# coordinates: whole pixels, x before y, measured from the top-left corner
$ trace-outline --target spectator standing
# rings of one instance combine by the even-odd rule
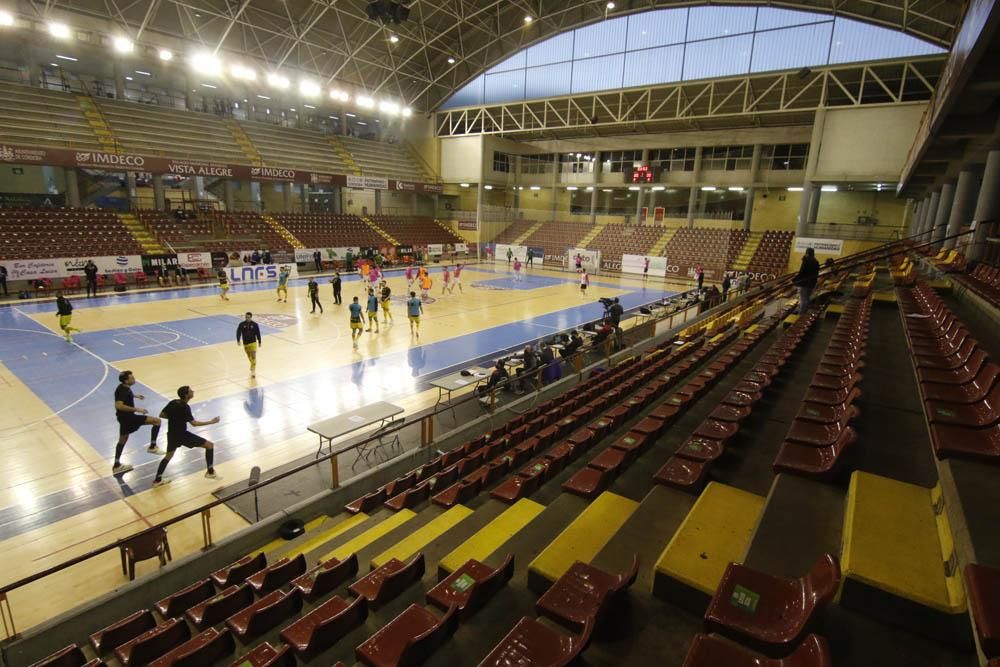
[[[804,314],[809,305],[811,294],[816,285],[820,267],[818,262],[815,257],[815,253],[813,248],[809,247],[806,250],[798,273],[792,281],[799,289],[799,315]]]
[[[97,282],[98,268],[92,260],[88,260],[83,270],[86,278],[87,288],[87,294],[88,298],[92,296],[97,297]]]
[[[533,252],[529,247],[526,252],[526,267],[528,266],[533,267]]]
[[[261,255],[259,251],[255,249],[251,256],[251,265],[257,265],[261,263]]]
[[[695,270],[695,274],[697,282],[697,287],[699,291],[703,289],[704,277],[704,271],[700,263],[696,265]]]
[[[516,375],[518,378],[518,384],[515,391],[523,393],[525,390],[525,382],[534,386],[534,380],[533,376],[538,368],[538,358],[534,350],[531,345],[527,345],[524,349],[522,357],[523,363],[521,367],[517,368]]]
[[[582,270],[582,263],[583,259],[581,254],[578,253],[574,258],[576,271],[579,272]]]
[[[318,272],[322,271],[322,256],[320,250],[315,250],[313,253],[313,258],[315,269]]]
[[[4,265],[0,265],[0,286],[3,290],[4,296],[9,296],[7,284],[8,271]]]
[[[649,267],[650,262],[648,257],[645,257],[644,260],[643,279],[644,281],[648,279],[648,275]]]
[[[722,299],[724,303],[728,300],[728,294],[731,286],[731,282],[730,275],[726,274],[722,282]]]
[[[624,311],[621,305],[618,297],[615,297],[612,304],[608,310],[609,319],[613,325],[617,328],[620,326],[621,321]]]
[[[511,264],[513,256],[513,252],[511,248],[508,248],[506,255],[508,264]]]
[[[262,254],[262,263],[266,265],[272,264],[272,257],[269,250],[264,250]]]
[[[323,313],[323,307],[319,300],[319,289],[314,277],[311,277],[307,285],[307,291],[311,301],[312,308],[310,312],[314,314],[318,306],[321,314]]]

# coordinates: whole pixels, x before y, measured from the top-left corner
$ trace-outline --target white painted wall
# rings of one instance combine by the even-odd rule
[[[815,177],[815,181],[880,181],[895,182],[899,177],[927,105],[922,103],[876,107],[833,109],[827,111]]]
[[[474,136],[470,137],[441,138],[441,172],[442,180],[449,182],[462,182],[479,183],[483,161],[483,140],[481,136]]]

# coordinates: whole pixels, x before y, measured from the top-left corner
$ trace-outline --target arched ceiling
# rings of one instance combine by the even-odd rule
[[[60,10],[85,15],[109,22],[108,31],[124,32],[138,43],[156,45],[158,38],[182,39],[218,51],[223,58],[252,58],[261,68],[297,70],[331,85],[344,85],[383,97],[395,98],[421,112],[435,109],[463,84],[484,70],[526,46],[559,33],[612,16],[655,9],[700,4],[678,0],[615,0],[615,9],[608,11],[607,0],[408,0],[409,20],[400,25],[386,25],[368,20],[365,0],[21,0],[19,14],[43,19]],[[733,4],[764,5],[841,15],[900,30],[948,48],[961,18],[960,0],[797,0],[778,3],[746,2]]]

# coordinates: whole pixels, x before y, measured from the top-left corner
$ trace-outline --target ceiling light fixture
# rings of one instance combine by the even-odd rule
[[[58,59],[74,62],[78,62],[78,59],[74,57],[57,54],[56,57]]]
[[[588,192],[592,192],[594,191],[594,187],[593,186],[589,186],[584,189]]]
[[[801,192],[803,191],[803,187],[788,187],[787,190],[789,192]]]
[[[628,189],[631,191],[639,191],[642,189],[638,186],[630,186]]]
[[[665,186],[653,186],[651,189],[652,191],[657,192],[665,190]]]
[[[533,17],[527,14],[524,18],[524,22],[525,24],[529,24],[533,21]]]
[[[407,118],[411,116],[412,114],[412,109],[409,107],[404,107],[401,112],[403,117]]]
[[[258,95],[255,96],[259,99],[265,100],[269,100],[272,99],[268,96],[258,94]]]
[[[449,57],[447,60],[448,64],[455,64],[456,61],[454,57]]]
[[[159,59],[166,62],[173,60],[173,52],[167,49],[161,49],[158,53]]]
[[[123,53],[131,53],[134,49],[134,43],[129,38],[122,36],[115,36],[112,41],[113,47],[116,52]]]
[[[367,123],[363,121],[358,121],[357,124],[363,126],[367,126]]]
[[[579,187],[575,186],[567,186],[566,189],[568,191],[577,191]]]
[[[14,26],[15,22],[14,15],[7,11],[0,10],[0,27],[10,27]]]
[[[282,89],[286,89],[290,86],[290,82],[288,78],[282,75],[275,73],[268,73],[266,76],[266,80],[269,85],[275,88]]]
[[[606,5],[606,9],[609,11],[614,10],[616,6],[614,2],[608,2]]]
[[[310,80],[304,79],[299,81],[299,90],[302,95],[313,97],[318,96],[321,91],[321,87],[316,83]]]
[[[492,190],[494,186],[486,184],[488,185],[484,185],[483,188],[486,190]]]
[[[217,89],[217,86],[215,85],[204,83],[199,84],[203,87],[211,89]]]
[[[375,108],[375,101],[370,97],[366,95],[361,95],[356,97],[356,101],[359,106],[365,108]]]
[[[390,34],[389,41],[394,44],[399,42],[399,37],[394,34]]]
[[[821,191],[824,192],[837,192],[839,188],[835,185],[825,185],[821,187]]]
[[[743,192],[744,188],[743,187],[735,186],[730,186],[732,187],[728,187],[728,191],[735,192]]]
[[[717,187],[713,186],[704,186],[700,187],[701,191],[715,191]]]
[[[256,71],[250,68],[237,64],[230,67],[230,72],[233,77],[237,79],[252,81],[255,81],[257,77]]]
[[[349,100],[349,94],[343,90],[334,89],[329,92],[329,97],[334,100],[345,102]]]
[[[468,183],[460,183],[460,187],[465,188],[471,187],[470,186],[470,184]]]
[[[130,76],[126,76],[124,77],[126,81],[133,81],[133,77]]]
[[[135,74],[146,76],[151,76],[153,75],[149,72],[140,70],[135,70]]]
[[[207,52],[199,52],[191,56],[190,63],[195,70],[202,74],[210,76],[217,76],[221,74],[222,70],[222,66],[221,62],[214,54]]]
[[[51,36],[60,39],[65,39],[71,36],[70,28],[66,24],[57,22],[51,22],[47,26],[48,31]]]
[[[354,114],[349,112],[345,114],[345,115],[350,118],[356,118],[356,114]]]
[[[316,109],[316,107],[312,105],[308,104],[303,104],[304,108],[312,109]]]
[[[537,191],[541,190],[541,187],[539,186],[530,186],[529,189],[533,191]]]

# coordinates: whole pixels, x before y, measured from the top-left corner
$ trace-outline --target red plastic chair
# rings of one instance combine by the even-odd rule
[[[147,281],[147,276],[144,271],[140,271],[135,273],[135,282],[136,286],[144,285]]]

